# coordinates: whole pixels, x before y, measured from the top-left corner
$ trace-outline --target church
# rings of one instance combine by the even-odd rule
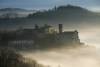
[[[43,47],[47,48],[53,46],[53,47],[56,46],[56,47],[60,45],[72,45],[81,44],[80,41],[78,34],[78,31],[77,30],[73,31],[63,31],[63,24],[59,24],[58,27],[58,31],[54,31],[56,30],[51,26],[46,24],[43,26],[38,26],[36,23],[34,27],[35,28],[29,29],[27,29],[23,28],[25,29],[20,29],[13,32],[8,33],[8,37],[10,35],[12,36],[7,39],[9,39],[8,44],[9,47],[22,48],[30,48],[28,49],[35,48],[42,48],[40,47],[45,48]]]

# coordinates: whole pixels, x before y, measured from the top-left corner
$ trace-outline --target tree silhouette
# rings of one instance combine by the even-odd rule
[[[28,59],[29,58],[24,58],[23,56],[11,49],[7,48],[0,48],[0,67],[45,67],[43,65],[39,64],[34,60]]]

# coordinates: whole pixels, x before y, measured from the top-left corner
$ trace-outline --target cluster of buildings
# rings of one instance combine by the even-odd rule
[[[55,30],[52,26],[45,24],[44,26],[40,27],[36,24],[35,23],[35,27],[31,29],[26,28],[28,29],[21,29],[8,33],[8,39],[7,43],[8,41],[8,46],[11,47],[19,48],[23,49],[22,48],[24,49],[29,48],[29,49],[34,48],[45,48],[53,46],[57,46],[56,47],[60,45],[71,45],[80,44],[80,40],[78,35],[78,31],[77,30],[73,31],[64,31],[63,33],[63,24],[59,24],[58,26],[59,30],[58,32],[56,31]]]

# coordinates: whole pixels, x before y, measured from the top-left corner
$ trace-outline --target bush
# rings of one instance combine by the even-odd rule
[[[21,55],[15,51],[7,48],[0,48],[0,67],[45,67],[43,65],[39,64],[34,60],[29,59],[25,58]]]
[[[24,59],[21,55],[17,53],[13,50],[6,48],[0,48],[0,67],[19,67],[22,63]]]

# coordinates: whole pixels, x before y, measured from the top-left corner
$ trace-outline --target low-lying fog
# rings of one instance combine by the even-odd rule
[[[61,49],[53,49],[49,50],[39,51],[40,50],[33,52],[34,51],[29,52],[25,52],[21,53],[25,56],[23,57],[27,57],[33,59],[34,59],[39,63],[46,65],[48,65],[52,67],[100,67],[100,58],[98,53],[96,52],[98,52],[94,46],[79,46],[77,47],[71,47],[67,48],[65,47]]]
[[[39,50],[34,52],[26,52],[22,53],[24,56],[29,58],[34,59],[38,62],[45,65],[50,65],[52,67],[100,67],[100,45],[99,47],[100,41],[99,42],[100,38],[100,29],[99,31],[100,27],[99,26],[95,27],[97,26],[93,27],[95,26],[87,27],[89,26],[78,29],[79,33],[79,36],[82,42],[85,42],[83,43],[90,45],[88,46],[80,46],[71,48],[67,48],[65,47],[61,49],[55,49],[40,51]],[[67,28],[64,30],[68,30]],[[72,29],[76,29],[78,28],[74,28]]]

